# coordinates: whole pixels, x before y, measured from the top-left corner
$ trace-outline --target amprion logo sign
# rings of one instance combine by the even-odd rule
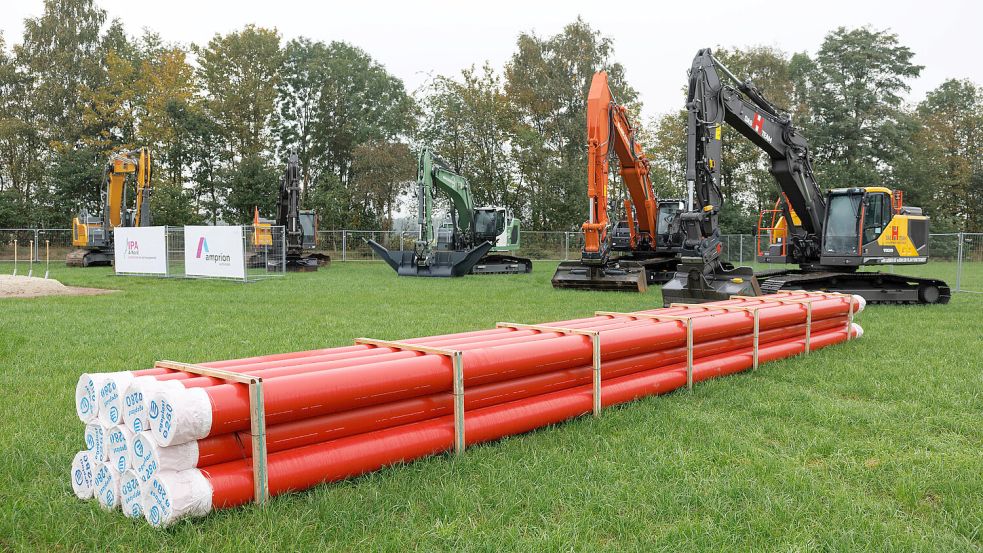
[[[212,255],[209,251],[207,240],[205,236],[200,236],[198,243],[196,257],[198,259],[202,259],[204,254],[204,259],[207,261],[212,261],[216,263],[227,263],[232,260],[230,255],[218,253]]]

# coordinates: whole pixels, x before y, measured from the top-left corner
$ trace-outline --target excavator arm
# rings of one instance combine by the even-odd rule
[[[461,236],[472,231],[474,203],[468,182],[464,177],[450,170],[445,163],[428,148],[422,148],[418,158],[418,222],[421,226],[421,241],[436,246],[436,239],[432,218],[435,190],[439,189],[449,197],[454,208],[452,213],[456,235]]]
[[[597,72],[593,77],[588,95],[587,110],[588,134],[588,183],[589,219],[582,226],[585,240],[582,261],[589,264],[602,264],[607,262],[607,232],[609,228],[608,207],[609,162],[612,151],[618,158],[620,174],[629,192],[631,206],[626,205],[630,236],[631,248],[635,249],[643,244],[654,244],[657,207],[649,171],[649,164],[642,147],[637,141],[625,107],[616,103],[610,89],[606,72]],[[630,210],[634,206],[634,218]]]
[[[720,190],[720,169],[722,124],[725,123],[766,153],[771,161],[770,171],[800,220],[797,231],[811,254],[818,255],[825,214],[825,201],[823,193],[814,176],[808,143],[791,122],[791,117],[777,108],[749,81],[741,81],[713,57],[710,48],[698,51],[690,71],[687,104],[688,116],[686,182],[695,193],[696,203],[691,210],[701,215],[701,233],[704,237],[711,236],[717,228],[716,216],[722,205]],[[719,76],[721,72],[733,82],[734,86],[725,85]],[[689,213],[690,229],[695,216]],[[688,230],[687,238],[695,238]]]
[[[150,201],[153,190],[151,176],[151,156],[147,148],[141,148],[132,152],[136,157],[137,164],[135,172],[136,174],[136,187],[135,210],[133,222],[134,226],[146,227],[152,225],[152,213],[150,209]]]

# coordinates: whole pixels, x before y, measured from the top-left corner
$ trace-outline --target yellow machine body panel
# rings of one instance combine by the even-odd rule
[[[88,245],[88,226],[80,221],[78,217],[74,217],[72,224],[72,245],[76,247],[84,247]]]
[[[272,231],[272,225],[264,223],[261,223],[255,226],[255,231],[253,241],[253,246],[272,246],[273,242]]]
[[[253,225],[255,230],[253,235],[252,242],[254,246],[272,246],[273,242],[272,229],[272,222],[269,220],[264,220],[259,217],[258,206],[254,210],[254,218]]]
[[[909,221],[913,220],[924,221],[929,218],[922,216],[900,215],[894,215],[881,235],[877,238],[877,244],[883,247],[887,246],[892,247],[896,250],[898,257],[916,257],[921,256],[909,233]]]
[[[108,190],[108,222],[110,230],[122,224],[122,210],[123,188],[125,184],[125,175],[114,171],[109,177]]]

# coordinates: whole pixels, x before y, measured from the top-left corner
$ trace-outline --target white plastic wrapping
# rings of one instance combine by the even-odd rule
[[[108,377],[103,380],[102,384],[97,390],[97,417],[106,427],[123,423],[123,393],[132,381],[136,378],[132,372],[109,373]]]
[[[89,450],[92,462],[105,462],[108,458],[108,447],[107,428],[98,422],[91,422],[86,425],[84,432],[85,447]]]
[[[142,432],[134,436],[130,462],[141,483],[145,485],[160,471],[176,471],[189,469],[196,466],[198,458],[198,446],[196,441],[164,447],[157,444],[148,432]]]
[[[110,376],[118,373],[83,373],[79,378],[76,386],[75,395],[75,405],[77,414],[80,420],[85,423],[89,423],[96,419],[98,412],[98,391]]]
[[[855,302],[859,304],[856,314],[862,312],[865,308],[867,302],[862,296],[854,294],[853,297]]]
[[[129,450],[134,434],[125,427],[120,425],[116,425],[109,428],[107,432],[107,445],[108,463],[121,473],[131,467],[130,460]]]
[[[148,414],[150,421],[151,432],[158,445],[167,446],[194,441],[208,436],[211,428],[212,416],[212,405],[204,388],[192,388],[179,390],[164,390],[156,392],[152,396]]]
[[[72,488],[77,497],[84,499],[91,499],[93,495],[94,466],[88,450],[76,453],[72,463],[71,472]]]
[[[115,510],[120,504],[120,474],[114,467],[107,463],[100,463],[97,467],[93,482],[93,486],[94,494],[98,501],[101,507],[107,510]]]
[[[862,328],[859,324],[855,323],[852,324],[852,329],[855,336],[853,337],[858,338],[859,338],[863,336],[863,332],[864,332]]]
[[[183,518],[206,516],[212,509],[212,488],[202,473],[197,468],[178,472],[172,471],[159,472],[150,482],[143,496],[143,511],[146,520],[154,527],[166,527]]]
[[[142,503],[142,498],[144,486],[140,482],[137,473],[132,469],[128,469],[120,476],[120,493],[121,507],[124,515],[130,518],[139,518],[143,516]]]
[[[128,385],[123,397],[123,421],[126,427],[133,433],[149,430],[148,405],[150,398],[154,392],[164,389],[184,389],[178,380],[160,381],[153,377],[137,377]]]

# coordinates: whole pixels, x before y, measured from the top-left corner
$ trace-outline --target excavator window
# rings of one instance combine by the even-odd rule
[[[657,233],[659,235],[668,235],[670,231],[670,225],[683,210],[679,205],[674,204],[670,205],[661,205],[658,212]]]
[[[505,230],[505,212],[496,210],[477,210],[474,225],[476,235],[485,239],[492,239],[500,235]]]
[[[887,193],[867,193],[864,202],[864,216],[863,243],[866,244],[875,240],[881,235],[889,223],[892,217],[892,211],[891,198]]]
[[[856,193],[830,194],[827,212],[827,222],[824,240],[824,249],[826,253],[837,255],[859,255],[859,242],[858,238],[860,210],[863,195]]]

